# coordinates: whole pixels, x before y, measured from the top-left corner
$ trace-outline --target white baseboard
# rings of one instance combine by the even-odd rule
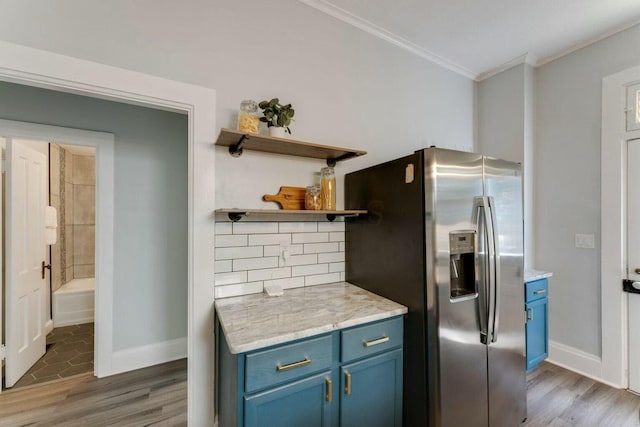
[[[45,322],[44,331],[46,336],[48,334],[53,330],[54,327],[54,323],[53,320],[50,319]]]
[[[601,358],[591,354],[575,348],[550,340],[549,343],[549,353],[548,362],[572,371],[589,378],[615,388],[623,388],[618,384],[614,384],[604,380],[602,377],[602,362]]]
[[[128,349],[116,351],[112,352],[111,371],[110,375],[126,372],[159,364],[187,357],[187,338],[183,337],[169,341],[161,342]]]

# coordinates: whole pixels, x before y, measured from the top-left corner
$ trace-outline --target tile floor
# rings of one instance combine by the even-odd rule
[[[94,372],[94,322],[86,324],[76,325],[58,328],[54,328],[52,332],[48,334],[46,339],[47,350],[44,356],[38,360],[34,366],[14,385],[13,389],[20,387],[46,382],[88,372]]]

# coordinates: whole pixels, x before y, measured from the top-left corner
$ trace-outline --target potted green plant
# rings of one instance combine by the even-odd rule
[[[259,103],[259,107],[263,110],[263,117],[260,118],[260,121],[267,123],[269,130],[271,136],[278,136],[283,137],[285,132],[291,134],[290,126],[295,112],[291,104],[281,105],[278,98],[274,98],[269,101],[263,101]]]

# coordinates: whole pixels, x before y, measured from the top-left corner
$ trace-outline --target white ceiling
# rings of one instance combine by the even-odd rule
[[[532,65],[537,66],[620,31],[640,22],[640,0],[390,0],[300,0],[300,1],[466,76],[478,81],[525,59]]]

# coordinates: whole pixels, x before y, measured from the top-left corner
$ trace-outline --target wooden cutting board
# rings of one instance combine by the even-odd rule
[[[280,204],[282,210],[305,210],[305,197],[306,189],[303,187],[299,187],[281,186],[278,193],[275,195],[269,195],[267,194],[263,195],[263,201],[272,201]]]

